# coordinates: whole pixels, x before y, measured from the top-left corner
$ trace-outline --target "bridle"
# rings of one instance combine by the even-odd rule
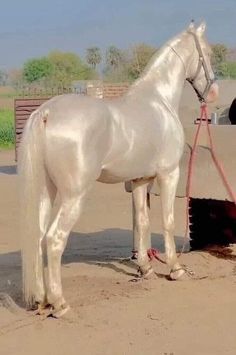
[[[187,32],[192,35],[194,39],[196,47],[197,50],[199,55],[199,59],[197,69],[195,75],[191,78],[186,78],[186,79],[192,86],[197,95],[200,102],[205,102],[211,86],[215,81],[215,79],[211,79],[207,65],[203,53],[199,40],[196,34],[190,31]],[[202,67],[203,67],[207,83],[205,88],[202,93],[196,88],[195,82],[200,72]],[[178,56],[182,63],[186,72],[186,67],[184,62],[182,58],[173,46],[169,45],[173,52]]]
[[[209,92],[211,85],[214,83],[215,79],[211,79],[207,65],[203,53],[199,40],[196,34],[192,32],[187,32],[192,35],[195,41],[195,43],[199,56],[198,66],[195,74],[193,78],[187,78],[186,80],[191,84],[197,95],[200,102],[205,102],[207,96]],[[202,93],[196,88],[195,83],[196,80],[199,74],[202,67],[203,67],[207,83],[205,88]]]

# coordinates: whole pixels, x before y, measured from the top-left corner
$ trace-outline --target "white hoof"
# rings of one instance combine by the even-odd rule
[[[51,305],[44,303],[39,303],[37,307],[38,307],[36,311],[35,312],[36,315],[46,315],[46,316],[50,315],[51,311]]]
[[[170,279],[173,280],[179,280],[183,279],[184,275],[185,277],[186,272],[184,268],[180,267],[180,268],[174,270],[174,269],[171,270],[170,275]]]
[[[51,315],[52,316],[55,318],[57,318],[57,319],[62,317],[63,316],[70,310],[70,306],[66,304],[64,304],[59,307],[60,308],[54,309],[52,310]]]
[[[152,267],[149,264],[148,267],[140,267],[138,268],[138,272],[139,272],[142,279],[149,279],[152,275],[154,271]]]

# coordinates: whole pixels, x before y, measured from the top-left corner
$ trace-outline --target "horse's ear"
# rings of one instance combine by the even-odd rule
[[[194,31],[195,27],[194,26],[194,20],[192,19],[188,28],[188,31],[191,31],[189,32]]]
[[[203,34],[205,31],[206,27],[206,23],[204,22],[202,22],[196,30],[196,34],[200,35],[199,36],[203,35]]]

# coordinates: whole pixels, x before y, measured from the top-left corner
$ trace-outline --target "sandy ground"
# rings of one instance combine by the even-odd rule
[[[18,238],[16,185],[17,179],[13,151],[1,151],[0,156],[0,333],[0,355],[14,355],[72,355],[76,354],[95,355],[162,355],[200,355],[235,354],[236,342],[235,334],[236,320],[235,294],[236,290],[236,271],[234,262],[218,259],[206,253],[186,253],[181,257],[181,261],[195,271],[194,277],[185,281],[171,282],[166,279],[168,271],[165,265],[154,263],[157,278],[137,283],[130,282],[136,272],[135,265],[128,262],[122,262],[122,258],[129,256],[132,245],[131,220],[131,196],[124,192],[123,185],[105,185],[97,183],[87,202],[83,215],[70,237],[63,259],[62,272],[64,291],[67,300],[73,309],[64,319],[44,318],[25,311],[21,301],[21,284],[19,242]],[[163,251],[163,241],[160,235],[160,204],[158,198],[152,197],[151,219],[154,245]],[[184,200],[178,199],[176,205],[176,242],[180,247],[184,230]]]

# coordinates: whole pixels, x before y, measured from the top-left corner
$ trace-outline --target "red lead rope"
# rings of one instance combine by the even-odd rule
[[[183,253],[186,245],[186,243],[189,238],[189,207],[190,197],[192,185],[192,179],[194,162],[196,157],[196,150],[200,131],[202,126],[202,122],[205,120],[206,124],[210,147],[211,156],[229,195],[236,205],[236,196],[231,187],[226,176],[225,171],[222,164],[216,156],[215,150],[211,133],[210,126],[208,118],[207,106],[205,103],[201,105],[201,110],[200,121],[196,132],[192,150],[188,166],[188,174],[186,190],[187,205],[186,208],[186,227],[183,246],[179,256]]]
[[[186,192],[186,196],[189,201],[190,196],[192,172],[195,158],[196,154],[196,149],[198,141],[199,135],[203,120],[207,121],[206,122],[207,129],[210,145],[210,150],[212,158],[225,186],[228,193],[231,198],[236,205],[236,196],[231,187],[227,179],[223,166],[216,156],[215,149],[213,143],[210,127],[208,119],[207,106],[206,104],[202,104],[201,107],[201,112],[200,121],[195,137],[191,155],[190,157],[188,169],[188,176]]]
[[[184,238],[184,242],[181,251],[178,255],[179,258],[185,250],[186,244],[189,239],[189,206],[192,183],[193,168],[196,156],[196,150],[200,131],[202,126],[202,122],[205,121],[206,123],[207,131],[209,139],[210,146],[210,150],[213,161],[220,175],[228,193],[234,203],[236,204],[236,196],[230,185],[226,176],[225,171],[221,162],[217,159],[213,142],[209,123],[208,118],[207,106],[205,103],[201,105],[201,111],[200,120],[195,136],[193,146],[190,157],[188,167],[188,173],[186,191],[186,201],[187,199],[186,208],[186,228]],[[154,258],[163,263],[166,262],[159,257],[159,251],[153,248],[149,248],[147,252],[150,260],[153,260]]]

